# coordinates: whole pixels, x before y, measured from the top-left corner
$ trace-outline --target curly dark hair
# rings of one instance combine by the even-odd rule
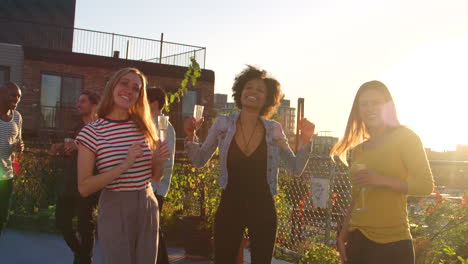
[[[236,76],[232,89],[233,93],[232,96],[235,102],[238,109],[242,109],[241,99],[241,95],[244,88],[247,82],[251,80],[259,79],[263,80],[267,89],[266,94],[265,106],[261,110],[259,114],[265,118],[269,118],[275,113],[277,108],[280,104],[280,102],[282,95],[280,84],[275,78],[269,77],[266,71],[255,67],[251,65],[247,65],[247,68],[242,71],[241,73]]]

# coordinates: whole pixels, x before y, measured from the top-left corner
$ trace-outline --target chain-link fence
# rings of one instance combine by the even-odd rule
[[[276,202],[278,214],[278,225],[277,248],[297,255],[303,253],[307,246],[313,243],[323,243],[329,245],[334,243],[345,212],[351,200],[351,187],[347,175],[347,167],[340,163],[333,162],[330,157],[318,156],[311,156],[308,164],[304,172],[301,176],[297,177],[282,169],[279,176],[279,192],[276,198]]]

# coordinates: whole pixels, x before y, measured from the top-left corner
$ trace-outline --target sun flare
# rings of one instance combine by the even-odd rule
[[[384,74],[384,82],[387,83],[394,97],[401,122],[415,130],[421,138],[425,147],[429,147],[439,151],[455,149],[457,144],[468,144],[468,123],[467,119],[468,111],[468,77],[468,38],[440,41],[435,41],[422,46],[403,57],[396,66]]]

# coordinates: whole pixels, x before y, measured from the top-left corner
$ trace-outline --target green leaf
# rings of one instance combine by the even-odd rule
[[[183,88],[187,86],[188,80],[187,79],[183,79],[181,83],[181,85]]]

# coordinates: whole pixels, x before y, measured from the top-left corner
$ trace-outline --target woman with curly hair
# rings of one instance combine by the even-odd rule
[[[286,137],[279,123],[268,119],[277,109],[282,95],[279,82],[273,78],[269,77],[265,71],[249,66],[236,77],[232,90],[235,102],[239,112],[226,116],[219,116],[211,127],[204,143],[200,146],[197,142],[195,134],[197,129],[201,126],[203,119],[197,121],[193,118],[185,120],[184,129],[187,135],[186,149],[193,164],[197,167],[201,167],[205,165],[219,146],[219,152],[221,171],[218,182],[223,189],[221,200],[216,214],[214,235],[215,239],[215,263],[224,264],[235,263],[236,258],[244,230],[247,226],[251,245],[251,253],[252,263],[271,263],[276,233],[277,223],[276,211],[273,197],[277,192],[277,176],[280,161],[297,175],[301,174],[306,166],[311,148],[311,142],[314,131],[314,124],[304,119],[299,122],[299,127],[302,131],[301,146],[296,156],[290,148]]]

